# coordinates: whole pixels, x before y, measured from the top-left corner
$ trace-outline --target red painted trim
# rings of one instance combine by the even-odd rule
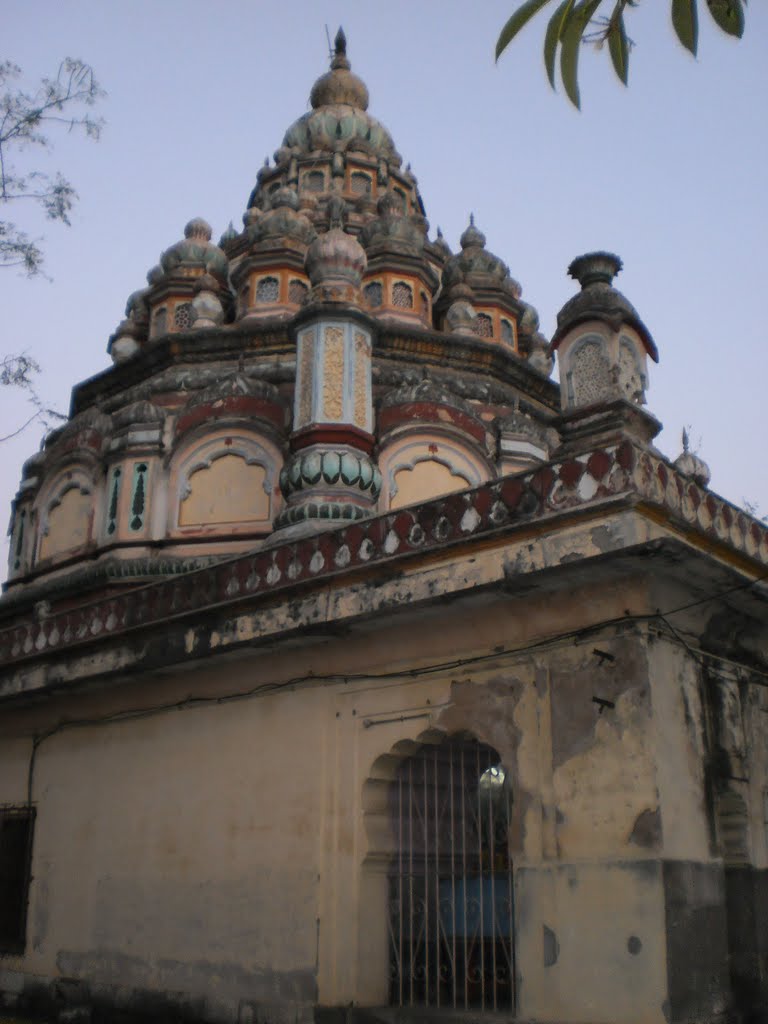
[[[424,402],[413,402],[383,409],[379,413],[380,432],[383,434],[387,431],[403,425],[436,424],[444,425],[449,424],[461,430],[481,444],[485,442],[485,428],[466,413],[451,406],[441,404]]]
[[[291,442],[291,448],[295,451],[300,450],[314,444],[345,444],[356,448],[370,455],[373,450],[375,439],[372,435],[348,424],[323,424],[306,427],[292,435]]]

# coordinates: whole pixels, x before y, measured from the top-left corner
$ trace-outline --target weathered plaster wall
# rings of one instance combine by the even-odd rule
[[[135,1007],[152,992],[165,992],[219,1019],[234,1019],[242,1002],[257,1003],[269,1019],[286,1020],[314,1004],[379,1006],[387,1001],[386,874],[389,834],[384,793],[397,764],[423,740],[467,730],[499,752],[514,784],[510,842],[515,868],[518,1014],[532,1018],[628,1024],[688,1020],[682,1011],[691,1005],[681,947],[720,922],[722,903],[705,823],[696,674],[677,644],[646,639],[646,629],[624,615],[649,609],[646,581],[628,575],[615,585],[581,576],[578,587],[529,588],[524,594],[476,588],[467,600],[414,606],[402,617],[379,605],[378,614],[342,631],[324,624],[361,603],[364,583],[326,595],[325,616],[288,644],[248,651],[235,643],[277,629],[278,608],[234,622],[209,641],[213,659],[8,712],[0,723],[1,788],[13,802],[25,797],[31,732],[44,732],[62,719],[101,719],[115,713],[181,703],[183,708],[106,724],[67,728],[42,741],[35,763],[33,796],[37,807],[28,955],[3,965],[43,979],[79,977],[110,988],[112,998]],[[456,558],[392,581],[391,588],[457,588]],[[722,1006],[724,950],[709,942],[707,967],[717,984],[700,990],[696,1010],[701,1020]],[[498,553],[488,550],[461,564],[464,587],[498,572]],[[584,542],[577,533],[534,548],[537,558],[563,558]],[[307,614],[307,600],[281,606],[282,618]],[[530,646],[553,633],[553,622],[566,639]],[[229,694],[251,692],[249,699],[217,704]],[[528,556],[520,545],[513,554],[519,571]],[[577,632],[602,621],[610,624],[595,632]]]
[[[316,1000],[317,841],[320,807],[322,736],[313,726],[319,694],[306,693],[299,716],[286,698],[220,706],[64,731],[43,742],[36,757],[34,794],[37,807],[27,955],[19,966],[35,975],[72,977],[129,990],[162,990],[205,998],[211,1009],[236,1016],[239,1000],[308,1005]],[[18,781],[30,750],[16,743],[14,799],[20,795]]]

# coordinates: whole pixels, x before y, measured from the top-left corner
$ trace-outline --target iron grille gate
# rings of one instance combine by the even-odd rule
[[[391,809],[397,848],[389,875],[390,1003],[402,1006],[421,1005],[459,1009],[514,1010],[513,886],[508,834],[511,793],[496,751],[476,741],[460,738],[425,747],[403,763],[392,785]]]

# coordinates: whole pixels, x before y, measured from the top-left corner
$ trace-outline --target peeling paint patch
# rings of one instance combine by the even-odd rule
[[[637,817],[629,837],[628,842],[641,847],[650,849],[658,847],[661,841],[661,822],[659,809],[644,809]]]
[[[555,965],[558,961],[560,948],[555,932],[546,925],[543,925],[543,962],[545,967],[550,967]]]

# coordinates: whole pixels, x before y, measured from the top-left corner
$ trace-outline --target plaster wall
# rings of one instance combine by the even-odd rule
[[[466,730],[497,750],[512,778],[514,811],[509,835],[515,868],[518,1012],[531,1017],[633,1023],[664,1020],[666,946],[659,792],[676,801],[675,764],[657,771],[656,723],[649,694],[646,642],[638,630],[607,630],[532,653],[512,653],[558,621],[564,631],[620,616],[622,605],[643,606],[644,585],[627,581],[621,588],[583,585],[578,602],[570,592],[514,600],[500,595],[478,598],[469,609],[443,605],[350,632],[344,639],[321,635],[289,650],[218,659],[198,671],[175,671],[6,716],[1,732],[2,800],[21,803],[25,798],[31,733],[63,719],[89,719],[201,697],[209,703],[105,724],[66,728],[41,743],[35,761],[33,797],[37,808],[27,956],[3,959],[8,970],[42,978],[73,977],[120,992],[129,1005],[145,992],[168,992],[203,1001],[207,1015],[234,1020],[243,1001],[268,1006],[276,1019],[312,1005],[381,1005],[387,1003],[386,817],[371,799],[371,782],[388,778],[409,744]],[[222,705],[217,698],[310,675],[334,677]],[[658,649],[654,671],[672,676],[675,663]],[[446,667],[423,676],[411,672],[438,663]],[[600,714],[594,695],[614,704]],[[676,718],[664,725],[672,739]]]

